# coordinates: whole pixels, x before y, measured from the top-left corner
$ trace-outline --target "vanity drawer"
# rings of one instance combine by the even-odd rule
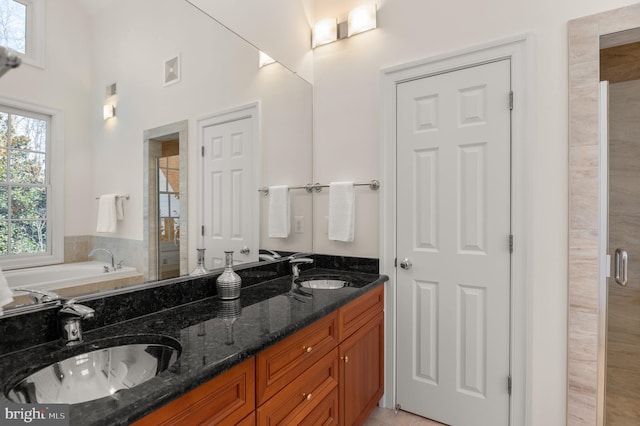
[[[373,320],[379,312],[382,312],[384,308],[384,286],[379,286],[339,309],[338,314],[338,321],[339,325],[338,329],[339,341],[341,342],[363,326]]]
[[[318,419],[328,416],[337,419],[337,397],[339,372],[338,349],[334,348],[331,352],[326,355],[257,409],[257,425],[262,426],[281,424],[305,424],[314,419]],[[335,396],[335,404],[331,402],[333,393]]]
[[[256,397],[258,406],[262,404],[277,393],[304,372],[315,363],[337,346],[338,341],[337,324],[337,313],[334,312],[308,326],[291,336],[259,353],[256,358]]]
[[[182,425],[235,425],[242,421],[251,421],[251,417],[245,418],[253,413],[255,408],[255,395],[254,391],[255,381],[255,357],[248,360],[182,396],[133,424],[137,426]]]

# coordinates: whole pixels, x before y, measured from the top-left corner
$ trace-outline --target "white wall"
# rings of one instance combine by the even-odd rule
[[[65,235],[85,235],[91,222],[85,210],[92,195],[91,182],[87,178],[91,169],[89,142],[90,138],[89,101],[90,80],[89,45],[89,21],[73,0],[60,0],[53,3],[44,1],[46,10],[45,17],[46,24],[45,45],[45,69],[39,68],[23,63],[20,67],[5,74],[0,80],[0,96],[14,98],[21,101],[64,111],[65,195]]]
[[[314,49],[314,179],[321,182],[344,180],[368,181],[379,176],[379,111],[380,105],[379,72],[382,68],[474,46],[514,35],[532,32],[535,38],[532,73],[534,90],[532,94],[530,164],[533,171],[530,199],[532,224],[529,260],[530,282],[530,349],[531,382],[528,386],[530,409],[528,416],[531,425],[565,425],[566,399],[567,208],[567,149],[567,47],[566,26],[567,20],[635,3],[629,0],[598,1],[592,0],[558,2],[549,0],[521,1],[489,0],[484,2],[462,1],[433,3],[408,0],[378,0],[378,29],[335,43]],[[351,244],[330,243],[326,238],[322,217],[327,213],[327,199],[319,196],[314,204],[314,252],[378,257],[378,198],[362,188],[357,194],[357,224],[355,242]],[[316,0],[315,19],[342,15],[362,1],[356,0]]]
[[[313,80],[313,70],[312,53],[310,49],[310,27],[307,16],[310,0],[293,1],[289,0],[272,0],[268,1],[260,0],[230,1],[212,0],[188,0],[193,4],[205,11],[258,48],[291,69],[296,71],[300,76],[310,82]]]
[[[91,96],[93,134],[91,148],[94,160],[92,177],[95,194],[113,193],[128,194],[132,197],[125,204],[125,220],[119,223],[116,237],[138,240],[143,238],[143,131],[189,118],[189,224],[198,224],[197,205],[199,194],[198,167],[200,160],[195,120],[204,116],[259,101],[261,118],[262,185],[307,183],[311,177],[311,85],[277,64],[258,69],[258,51],[183,0],[156,0],[140,1],[115,0],[94,19],[92,73],[94,81]],[[104,122],[100,114],[106,86],[117,82],[116,118]],[[182,74],[180,83],[164,87],[163,81],[164,61],[180,54]],[[194,253],[199,239],[196,226],[189,226],[189,253]],[[306,250],[310,249],[310,224],[306,239],[292,238],[294,244],[306,240]],[[98,207],[95,201],[88,213],[92,217],[96,217]],[[309,218],[311,202],[309,198],[302,214]],[[191,267],[195,266],[195,256],[190,256]]]

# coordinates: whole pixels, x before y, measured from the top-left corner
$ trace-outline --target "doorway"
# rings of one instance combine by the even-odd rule
[[[605,127],[602,132],[603,148],[609,147],[603,155],[608,161],[604,161],[603,191],[609,196],[603,198],[606,225],[602,231],[605,236],[607,251],[612,262],[610,277],[603,284],[607,288],[606,329],[606,364],[604,424],[610,426],[634,424],[640,416],[640,365],[637,361],[640,357],[640,264],[640,181],[640,145],[637,141],[640,133],[640,70],[635,59],[640,52],[640,42],[611,45],[606,38],[601,41],[606,47],[600,50],[600,71],[602,81],[601,100],[604,116],[600,118]]]
[[[531,45],[528,37],[524,36],[390,68],[382,71],[383,109],[382,138],[383,178],[386,183],[381,194],[382,217],[381,228],[381,272],[390,277],[385,296],[386,339],[385,396],[383,405],[404,407],[400,388],[404,386],[401,369],[408,370],[412,380],[424,383],[442,381],[443,377],[428,379],[429,363],[422,363],[420,372],[416,369],[415,354],[409,363],[402,352],[416,352],[416,347],[402,342],[401,333],[415,333],[417,328],[407,330],[400,317],[418,303],[418,296],[423,296],[423,301],[433,295],[437,301],[437,286],[432,286],[433,279],[409,278],[410,286],[415,290],[417,280],[421,286],[419,295],[414,291],[409,298],[403,296],[406,270],[401,267],[405,257],[401,247],[400,227],[405,226],[407,219],[401,219],[400,204],[402,196],[416,199],[416,193],[400,184],[402,172],[399,168],[400,151],[396,152],[401,134],[399,112],[400,106],[399,88],[406,83],[493,64],[505,62],[511,80],[512,96],[507,92],[501,100],[510,118],[507,135],[510,127],[511,152],[507,156],[506,165],[511,175],[507,180],[507,222],[510,226],[512,238],[507,231],[500,245],[508,261],[507,282],[512,284],[508,290],[506,317],[502,320],[506,325],[506,350],[501,349],[504,364],[508,364],[508,368],[495,376],[493,387],[501,394],[503,415],[496,424],[526,424],[526,396],[530,381],[530,364],[527,347],[530,343],[530,336],[527,331],[527,290],[531,279],[527,273],[526,253],[530,246],[531,221],[526,214],[530,203],[527,188],[531,180],[531,170],[526,158],[529,135],[526,131],[528,118],[529,99],[526,94],[530,90],[527,76],[531,68],[527,59]],[[472,283],[463,288],[454,284],[460,290],[452,293],[454,299],[453,312],[462,313],[465,308],[470,308],[462,322],[455,335],[447,337],[458,352],[462,339],[469,355],[475,350],[471,342],[482,340],[471,338],[473,332],[477,338],[482,335],[482,326],[473,328],[475,312],[482,317],[490,305],[483,298],[483,290]],[[466,376],[450,382],[449,387],[473,398],[483,391],[481,366],[473,363],[481,358],[471,356],[466,360],[472,362],[464,366]],[[459,92],[457,96],[470,95],[465,115],[471,119],[462,126],[470,129],[484,120],[479,120],[472,124],[471,111],[479,112],[488,105],[478,101],[483,90],[483,84],[472,84]],[[466,157],[464,163],[470,173],[473,169],[472,164],[482,164],[480,145],[457,150],[456,155]],[[421,121],[423,125],[430,121],[424,118],[431,116],[443,120],[440,115],[430,112],[429,101],[437,99],[426,95],[417,99],[422,105],[420,114],[409,114],[415,123]],[[442,353],[439,348],[434,352],[441,362],[460,367],[456,353]],[[435,230],[433,236],[443,228],[437,225],[430,228],[424,226],[419,242],[429,241],[429,232]],[[474,404],[460,403],[454,408],[449,404],[449,411],[475,410]],[[458,417],[448,420],[443,417],[443,421],[458,424],[477,424],[477,418],[470,422]],[[412,396],[421,402],[429,398],[426,392],[417,389]],[[481,230],[476,221],[472,220],[464,224],[467,230]],[[468,192],[467,206],[476,205],[479,199]],[[469,189],[479,189],[478,179],[470,179],[463,181],[470,184]],[[425,337],[421,350],[435,347],[424,343],[429,341]],[[420,248],[423,252],[440,250],[424,246]],[[429,322],[424,322],[420,332],[426,337],[429,333],[423,328]],[[403,162],[403,169],[410,165],[415,169],[415,162]],[[465,298],[463,309],[457,309],[456,304]],[[439,314],[431,314],[437,319],[433,330],[438,329]],[[452,245],[459,246],[462,240],[454,237]],[[424,166],[429,164],[429,155],[423,157]],[[458,331],[466,327],[469,333],[465,336]],[[423,203],[420,208],[431,208],[429,203]],[[416,246],[414,238],[409,238],[410,243]],[[498,326],[503,337],[505,328]],[[428,126],[422,126],[422,131],[429,131]],[[475,354],[483,354],[481,347]],[[511,239],[513,252],[509,253]],[[510,98],[513,109],[509,112]],[[460,169],[459,162],[453,167]],[[474,312],[473,306],[480,308]],[[451,307],[442,308],[451,311]],[[477,372],[480,376],[472,377]],[[454,215],[455,211],[446,214]],[[460,269],[459,265],[452,270]]]
[[[187,163],[187,137],[188,121],[186,120],[144,131],[144,174],[143,178],[144,192],[143,218],[144,222],[143,236],[145,249],[144,255],[144,272],[146,280],[157,280],[188,274],[188,232],[187,225],[188,209],[187,178],[188,174]]]
[[[233,264],[252,262],[258,261],[259,215],[254,213],[258,210],[258,184],[260,176],[259,125],[258,104],[256,103],[202,118],[197,121],[198,142],[201,149],[202,160],[200,170],[202,186],[202,194],[199,198],[199,211],[201,215],[201,234],[207,268],[219,268],[224,266],[225,251],[233,251]]]
[[[406,410],[446,424],[469,425],[478,423],[507,426],[509,421],[509,378],[510,256],[510,109],[508,101],[511,88],[509,59],[448,72],[399,84],[397,91],[398,130],[397,249],[401,269],[397,274],[398,312],[398,376],[398,403]]]

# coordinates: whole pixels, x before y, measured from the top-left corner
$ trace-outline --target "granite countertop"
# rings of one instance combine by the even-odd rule
[[[85,343],[75,347],[62,347],[59,342],[51,342],[26,349],[0,357],[0,379],[5,387],[38,368],[99,346],[114,346],[159,335],[173,338],[181,342],[182,352],[176,363],[152,379],[131,389],[120,391],[109,397],[70,406],[70,425],[125,425],[141,418],[183,394],[193,389],[333,311],[388,280],[385,275],[320,269],[310,269],[302,275],[338,274],[350,278],[351,286],[335,290],[303,290],[312,293],[312,297],[292,297],[288,295],[291,284],[290,277],[286,276],[243,288],[240,299],[234,302],[223,301],[214,296],[85,332]],[[7,402],[4,387],[0,402]],[[240,314],[234,318],[233,312]]]

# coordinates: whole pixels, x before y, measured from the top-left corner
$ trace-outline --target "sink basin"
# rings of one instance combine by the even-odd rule
[[[19,403],[49,403],[76,404],[110,396],[123,389],[130,389],[151,379],[174,364],[180,355],[181,347],[177,340],[164,336],[147,337],[142,339],[138,336],[127,336],[132,343],[124,343],[121,338],[116,345],[115,340],[88,345],[73,355],[47,365],[28,375],[9,388],[7,396],[11,401]]]
[[[308,278],[302,278],[297,280],[297,282],[301,287],[306,288],[313,289],[332,290],[350,286],[349,282],[343,279],[337,278],[331,278],[312,277]]]

